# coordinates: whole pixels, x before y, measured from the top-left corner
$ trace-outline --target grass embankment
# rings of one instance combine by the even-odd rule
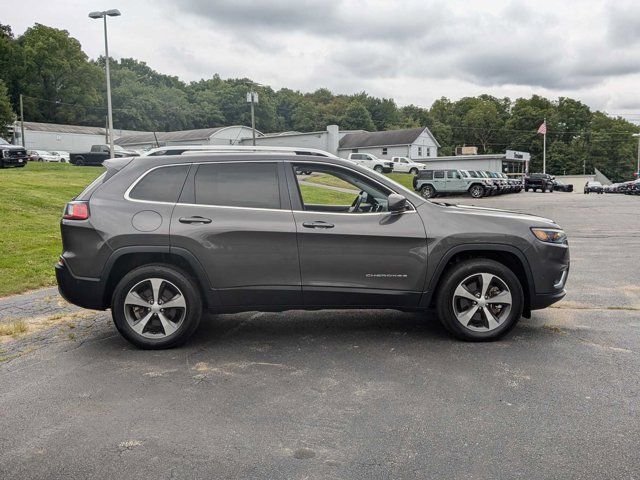
[[[53,267],[61,251],[60,230],[59,223],[65,204],[84,189],[91,181],[105,170],[101,167],[77,167],[67,164],[30,163],[25,168],[0,169],[0,296],[7,295],[54,284],[55,280]]]

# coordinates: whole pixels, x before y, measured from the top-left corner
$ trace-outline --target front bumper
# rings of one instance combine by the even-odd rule
[[[547,294],[535,294],[531,299],[531,310],[537,310],[546,308],[562,299],[566,296],[566,291],[564,288],[556,292]]]
[[[6,158],[1,158],[2,162],[3,162],[4,166],[10,166],[21,167],[27,164],[27,158],[11,157],[4,157]]]
[[[98,279],[90,279],[79,277],[75,277],[67,266],[63,263],[58,263],[55,268],[57,282],[60,295],[68,302],[83,308],[98,310],[104,310],[109,306],[105,304],[104,293],[104,284]]]

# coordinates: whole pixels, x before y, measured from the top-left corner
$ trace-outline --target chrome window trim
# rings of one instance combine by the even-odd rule
[[[284,159],[264,162],[257,162],[254,160],[205,162],[188,162],[174,163],[156,166],[142,173],[127,189],[124,194],[124,199],[131,202],[149,204],[202,207],[247,210],[252,210],[294,213],[308,213],[330,215],[389,215],[393,212],[370,212],[362,213],[340,212],[326,212],[286,209],[276,209],[256,207],[241,207],[235,206],[213,205],[158,201],[137,199],[130,196],[131,192],[142,179],[151,172],[161,168],[180,166],[189,166],[206,164],[229,163],[273,163],[284,162]],[[386,189],[396,193],[396,191],[368,176],[366,177]],[[412,210],[404,212],[401,214],[417,213],[416,207],[407,198],[407,203],[412,206]],[[325,163],[302,160],[294,163],[307,163],[321,165],[328,165]],[[336,165],[340,168],[348,168],[341,165]],[[355,173],[363,175],[359,172],[354,170]]]

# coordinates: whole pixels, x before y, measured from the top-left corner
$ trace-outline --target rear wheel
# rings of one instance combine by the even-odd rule
[[[179,345],[188,339],[198,326],[202,313],[202,304],[197,286],[191,278],[182,271],[172,266],[159,264],[140,267],[126,274],[115,288],[112,301],[112,316],[117,329],[129,342],[143,349],[158,349],[169,348]]]
[[[436,193],[434,187],[430,185],[426,185],[421,188],[420,192],[422,196],[422,197],[427,199],[431,198],[436,195],[434,194]]]
[[[418,169],[414,167],[410,169],[409,173],[413,175],[417,175],[419,173]]]
[[[85,164],[84,158],[82,157],[77,157],[75,161],[75,165],[80,166],[84,166]]]
[[[471,259],[455,265],[445,276],[440,284],[436,298],[438,317],[448,331],[459,339],[471,341],[487,341],[499,338],[512,329],[521,317],[524,301],[522,286],[514,273],[501,263],[487,259]]]
[[[484,188],[480,185],[472,185],[469,190],[470,195],[474,198],[480,198],[484,196],[485,192]]]

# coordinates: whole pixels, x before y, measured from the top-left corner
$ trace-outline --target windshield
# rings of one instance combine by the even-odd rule
[[[119,145],[114,145],[114,151],[125,151],[125,149]]]

